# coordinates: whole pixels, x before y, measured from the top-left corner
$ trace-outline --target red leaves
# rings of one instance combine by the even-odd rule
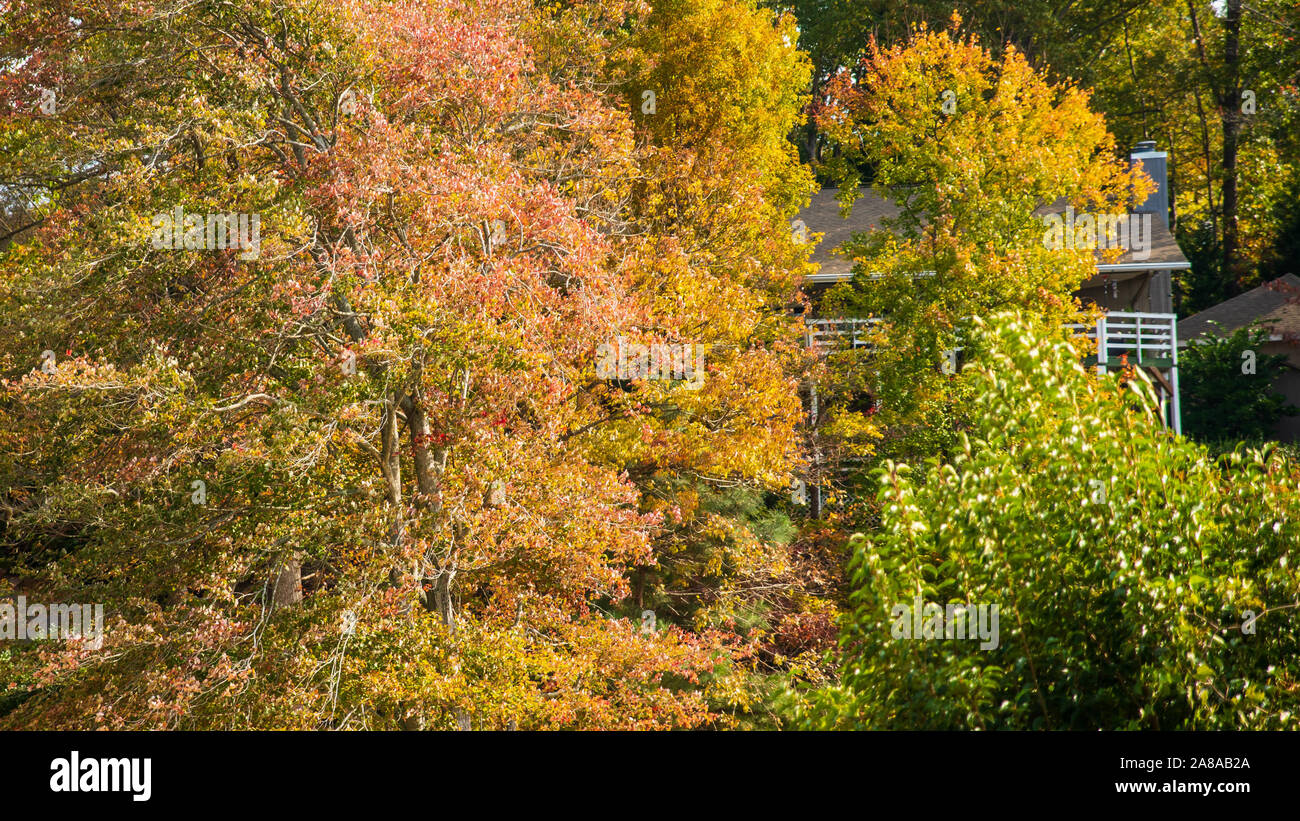
[[[411,439],[414,447],[422,445],[426,446],[430,444],[439,445],[439,446],[448,444],[451,440],[450,435],[444,432],[438,431],[423,435],[417,434],[412,434]]]

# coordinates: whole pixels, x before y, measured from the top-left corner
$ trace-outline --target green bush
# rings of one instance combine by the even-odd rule
[[[1294,415],[1297,409],[1285,403],[1285,397],[1274,390],[1275,381],[1286,369],[1287,357],[1280,355],[1258,355],[1268,340],[1268,331],[1257,326],[1239,329],[1230,335],[1210,334],[1187,347],[1181,354],[1180,369],[1183,430],[1186,435],[1204,442],[1245,440],[1272,437],[1274,427],[1283,415]]]
[[[906,465],[888,464],[878,472],[881,526],[853,539],[851,610],[841,631],[840,685],[794,700],[797,723],[816,728],[1131,729],[1296,728],[1299,707],[1300,583],[1289,553],[1300,540],[1300,474],[1295,463],[1272,446],[1211,456],[1203,446],[1175,436],[1158,423],[1155,395],[1143,377],[1096,376],[1080,366],[1079,353],[1066,338],[1042,338],[1018,319],[1004,315],[976,329],[989,353],[975,365],[973,427],[950,464],[932,464],[920,479]],[[918,598],[928,602],[1000,605],[998,647],[982,650],[979,641],[894,639],[891,608]]]

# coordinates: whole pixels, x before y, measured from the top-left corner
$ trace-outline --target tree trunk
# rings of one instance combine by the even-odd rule
[[[286,561],[278,570],[273,593],[273,602],[276,607],[285,607],[299,603],[302,599],[301,572],[301,562],[299,557],[295,555]]]
[[[420,493],[427,498],[422,503],[429,506],[434,513],[438,512],[437,491],[439,490],[442,452],[432,453],[429,446],[432,437],[432,433],[426,414],[420,404],[411,397],[403,397],[403,409],[406,413],[408,428],[410,432],[415,473]]]
[[[437,515],[442,508],[438,495],[447,453],[445,449],[431,450],[429,446],[433,434],[425,412],[416,397],[406,396],[402,398],[402,408],[406,414],[411,440],[414,467],[420,494],[417,504],[430,514]],[[428,611],[437,613],[445,625],[454,632],[456,626],[451,585],[456,573],[455,555],[440,564],[437,556],[428,555],[425,563],[435,568],[434,572],[425,574],[422,601]]]
[[[449,567],[438,571],[436,575],[426,579],[426,583],[432,587],[425,596],[425,605],[431,611],[437,613],[445,625],[454,632],[456,626],[451,587],[456,571]]]
[[[426,515],[438,516],[442,508],[439,495],[442,476],[448,454],[446,448],[430,449],[433,434],[427,415],[420,403],[418,391],[415,395],[397,395],[394,407],[394,413],[399,405],[406,418],[412,452],[412,461],[419,493],[414,503]],[[436,555],[427,554],[424,558],[426,568],[433,568],[433,572],[425,571],[422,581],[421,602],[427,610],[436,613],[449,631],[454,633],[456,629],[456,617],[451,586],[456,574],[457,563],[455,550],[442,564]],[[454,713],[457,729],[472,730],[472,717],[463,709],[457,708]],[[413,717],[407,719],[403,726],[407,729],[423,728],[422,721],[417,727]],[[417,387],[422,381],[421,368],[417,366],[413,374]],[[468,391],[468,372],[462,394]],[[385,453],[388,453],[386,438]]]
[[[1205,182],[1208,212],[1212,222],[1213,237],[1218,240],[1220,236],[1219,223],[1216,212],[1213,187],[1212,160],[1207,119],[1201,96],[1199,85],[1194,83],[1193,92],[1197,107],[1201,136],[1205,173]],[[1208,60],[1194,0],[1188,0],[1188,7],[1194,40],[1206,83],[1212,83],[1212,75]]]
[[[1241,106],[1239,38],[1241,23],[1241,0],[1228,0],[1225,21],[1225,40],[1224,51],[1225,77],[1220,99],[1223,139],[1222,167],[1224,176],[1221,197],[1223,217],[1222,274],[1225,286],[1230,286],[1229,294],[1235,292],[1240,286],[1239,234],[1238,229],[1237,155],[1242,116]]]
[[[400,397],[397,393],[386,403],[381,424],[381,471],[385,481],[387,502],[391,509],[392,521],[390,528],[390,543],[395,547],[399,545],[404,534],[404,520],[402,506],[401,476],[399,444],[398,409]]]

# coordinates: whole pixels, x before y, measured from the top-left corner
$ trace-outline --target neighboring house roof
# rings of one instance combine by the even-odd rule
[[[814,282],[829,282],[848,279],[852,271],[852,261],[835,251],[855,234],[882,227],[882,219],[898,216],[898,207],[871,189],[859,188],[859,195],[848,218],[841,217],[839,203],[836,199],[837,189],[825,188],[813,195],[811,204],[798,215],[810,232],[825,234],[809,259],[821,266],[819,272],[810,278]],[[1153,219],[1151,247],[1145,259],[1138,260],[1130,250],[1113,263],[1099,263],[1098,272],[1110,272],[1182,269],[1191,267],[1162,220]],[[1051,205],[1037,209],[1035,214],[1064,213],[1067,202],[1063,199]]]
[[[1293,300],[1300,299],[1300,277],[1287,274],[1178,322],[1180,342],[1194,339],[1213,330],[1222,334],[1227,334],[1257,321],[1269,325],[1275,335],[1300,335],[1300,305]]]
[[[881,228],[883,219],[897,217],[898,209],[891,201],[877,195],[868,188],[859,189],[859,196],[848,219],[841,218],[839,202],[835,199],[839,189],[825,188],[813,195],[811,204],[798,215],[811,233],[824,233],[809,259],[821,266],[819,272],[811,277],[814,281],[828,281],[848,278],[852,271],[852,261],[834,252],[855,233]]]

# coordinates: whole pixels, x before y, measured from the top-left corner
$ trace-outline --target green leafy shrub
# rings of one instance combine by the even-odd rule
[[[1282,355],[1260,355],[1259,351],[1268,343],[1268,330],[1255,326],[1238,329],[1230,335],[1210,334],[1187,347],[1181,354],[1180,368],[1183,429],[1185,434],[1201,441],[1242,440],[1269,437],[1282,415],[1295,415],[1297,409],[1285,403],[1285,397],[1274,389],[1275,381],[1287,368],[1287,357]]]
[[[1151,386],[1139,375],[1098,377],[1080,366],[1079,352],[1065,337],[1046,338],[1015,317],[1003,315],[974,329],[989,354],[975,365],[973,426],[956,457],[948,464],[932,463],[922,479],[906,465],[890,463],[877,472],[882,519],[876,530],[853,537],[851,612],[842,624],[840,685],[794,701],[798,724],[820,728],[1135,729],[1295,728],[1300,700],[1297,660],[1300,649],[1300,585],[1290,553],[1300,539],[1300,500],[1297,465],[1273,446],[1212,456],[1204,448],[1161,427]],[[999,604],[999,643],[983,651],[978,640],[896,640],[890,609],[918,598],[931,603]]]

